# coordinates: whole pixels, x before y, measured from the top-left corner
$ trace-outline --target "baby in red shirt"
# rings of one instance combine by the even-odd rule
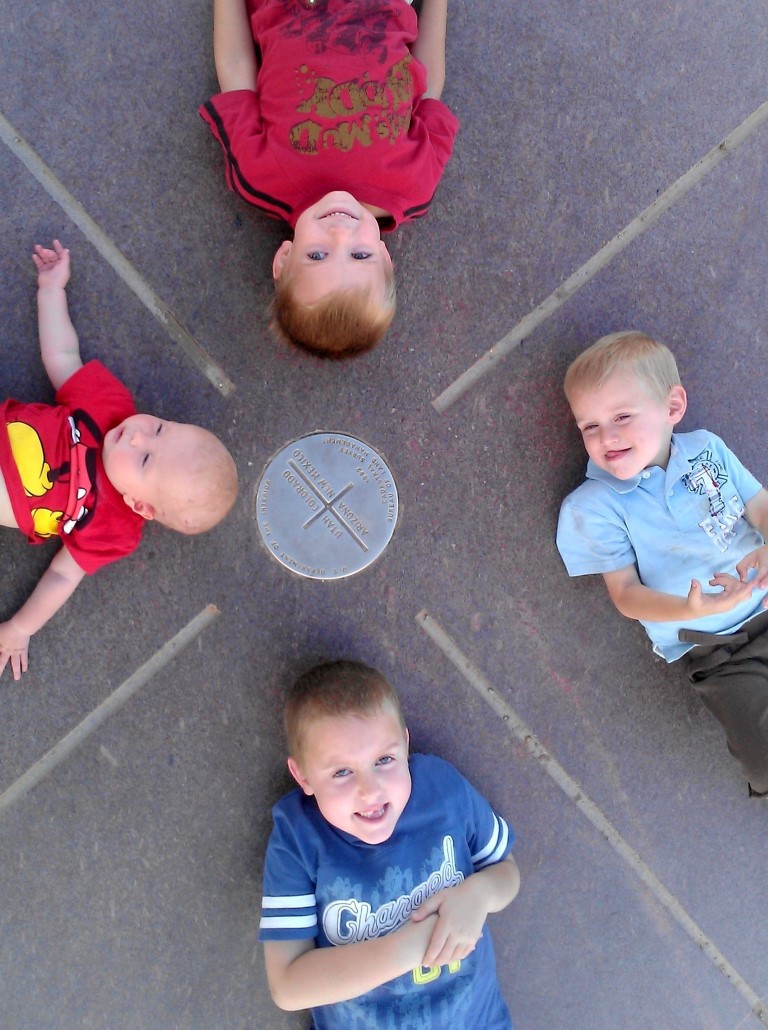
[[[27,669],[29,639],[54,615],[76,589],[85,574],[131,553],[138,545],[145,520],[155,520],[182,533],[197,534],[213,527],[227,515],[237,497],[238,479],[234,460],[219,439],[204,429],[137,412],[129,391],[98,360],[82,364],[77,336],[69,315],[65,289],[70,277],[70,254],[56,239],[51,250],[36,245],[33,260],[38,271],[38,316],[41,357],[56,394],[54,405],[26,404],[9,399],[0,405],[0,525],[21,529],[32,544],[60,535],[63,544],[25,604],[7,621],[0,624],[0,674],[9,661],[15,680]]]

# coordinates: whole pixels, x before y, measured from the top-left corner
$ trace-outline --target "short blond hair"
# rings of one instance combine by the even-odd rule
[[[289,690],[284,710],[284,726],[290,755],[297,759],[301,758],[313,724],[323,718],[353,715],[369,716],[389,706],[404,730],[405,722],[398,696],[385,677],[376,670],[360,662],[348,660],[340,660],[315,666],[301,676]]]
[[[655,397],[662,401],[666,399],[674,386],[682,385],[674,355],[664,344],[637,330],[625,330],[602,337],[579,355],[568,368],[564,382],[564,391],[569,403],[583,390],[599,388],[618,371],[629,371],[646,385]]]
[[[163,526],[187,535],[194,535],[210,530],[223,520],[232,508],[238,495],[238,474],[234,460],[225,445],[212,432],[197,426],[188,426],[194,432],[176,473],[168,482],[169,497],[156,517]]]
[[[270,309],[272,318],[271,327],[278,337],[318,356],[338,360],[348,358],[371,349],[381,340],[392,321],[396,308],[396,288],[393,270],[388,264],[384,269],[384,298],[377,301],[378,290],[370,288],[336,291],[311,304],[304,304],[298,300],[290,275],[285,272],[275,282],[275,294]]]

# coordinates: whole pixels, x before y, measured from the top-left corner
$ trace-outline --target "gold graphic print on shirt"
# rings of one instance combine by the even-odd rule
[[[389,69],[384,82],[372,80],[366,72],[362,78],[336,83],[333,79],[318,75],[305,64],[296,71],[300,92],[308,98],[298,104],[297,113],[312,116],[292,126],[289,135],[290,145],[307,156],[330,150],[349,151],[356,145],[368,147],[376,140],[393,142],[409,128],[413,95],[413,80],[409,66],[412,60],[411,55],[407,55]]]

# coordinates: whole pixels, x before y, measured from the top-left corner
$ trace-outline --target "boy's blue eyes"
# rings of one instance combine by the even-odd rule
[[[307,253],[308,259],[312,261],[322,261],[327,257],[327,253],[322,251],[312,251]],[[354,260],[365,260],[371,257],[371,252],[352,252],[351,255]]]
[[[589,424],[582,427],[582,432],[588,432],[593,431],[597,429],[597,424]],[[628,414],[622,414],[615,417],[614,421],[619,422],[629,419],[631,416]]]
[[[348,767],[336,770],[333,774],[333,778],[345,778],[353,773]],[[374,765],[379,766],[386,766],[392,763],[394,760],[393,756],[387,755],[379,758]]]

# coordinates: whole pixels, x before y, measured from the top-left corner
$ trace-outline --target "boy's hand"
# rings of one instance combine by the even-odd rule
[[[12,620],[0,624],[0,676],[10,661],[13,678],[19,681],[22,673],[27,671],[29,636],[17,630]]]
[[[704,593],[699,580],[692,580],[687,599],[688,610],[692,618],[700,618],[708,615],[728,612],[750,597],[755,587],[755,582],[747,583],[727,573],[717,573],[709,582],[710,586],[722,588],[718,593]]]
[[[52,245],[54,249],[47,249],[37,243],[32,259],[38,271],[38,288],[53,287],[65,288],[70,278],[70,254],[68,249],[62,247],[60,241],[54,240]]]
[[[736,570],[742,582],[746,582],[750,569],[757,569],[756,574],[750,581],[750,587],[758,589],[768,589],[768,544],[749,552],[736,566]],[[768,607],[768,596],[763,601],[763,607]]]
[[[438,921],[422,961],[423,966],[441,966],[463,959],[472,952],[481,936],[487,912],[474,886],[480,883],[475,876],[471,876],[460,884],[437,892],[429,897],[412,915],[412,921],[417,922],[436,912],[438,916]]]

